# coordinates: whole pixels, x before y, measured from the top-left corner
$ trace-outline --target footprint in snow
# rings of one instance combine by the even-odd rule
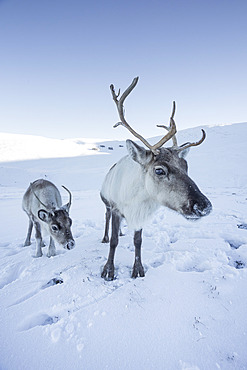
[[[150,263],[150,266],[153,268],[157,268],[164,264],[165,258],[165,256],[161,256],[160,258],[155,261]]]
[[[3,257],[12,256],[18,254],[23,251],[23,246],[24,245],[20,244],[17,245],[12,243],[8,243],[4,242],[6,243],[0,243],[0,247],[4,254]]]
[[[247,224],[241,224],[237,225],[238,228],[241,229],[247,229]]]
[[[239,260],[235,260],[237,261],[234,261],[234,267],[237,269],[241,269],[245,268],[245,263]]]
[[[17,305],[24,302],[33,297],[37,295],[40,291],[52,286],[63,283],[63,279],[59,277],[56,277],[50,280],[40,288],[33,290],[35,291],[30,292],[24,296],[23,296],[9,306],[10,307]]]
[[[237,240],[225,240],[230,246],[232,249],[238,249],[243,243]]]
[[[26,331],[32,329],[36,327],[41,326],[51,325],[57,322],[58,322],[59,318],[58,316],[49,316],[48,314],[40,313],[40,314],[26,318],[19,326],[19,331]]]
[[[1,289],[10,284],[19,278],[21,274],[25,269],[25,268],[21,263],[17,263],[17,264],[9,266],[7,266],[5,270],[1,272],[2,276],[2,277],[0,280],[0,289]]]
[[[59,284],[62,284],[63,283],[63,279],[59,277],[54,277],[56,278],[53,278],[44,285],[43,285],[41,289],[45,289],[52,286]]]

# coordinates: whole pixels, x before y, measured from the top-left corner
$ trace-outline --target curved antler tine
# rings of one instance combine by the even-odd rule
[[[206,138],[206,134],[204,130],[205,129],[201,129],[202,133],[202,137],[199,141],[195,142],[189,143],[182,145],[178,148],[178,152],[182,151],[188,148],[193,146],[197,146],[201,144],[205,139]]]
[[[117,95],[115,92],[114,86],[112,83],[110,86],[111,91],[113,99],[115,102],[117,106],[118,111],[121,122],[120,122],[113,126],[116,127],[120,125],[122,125],[126,128],[136,137],[141,141],[142,141],[147,148],[149,148],[156,156],[158,153],[158,149],[166,142],[171,139],[176,132],[176,126],[174,120],[173,120],[175,112],[175,100],[173,103],[173,109],[172,114],[170,118],[170,127],[169,131],[157,144],[153,145],[149,144],[143,137],[134,130],[132,128],[127,122],[124,115],[123,103],[126,98],[131,92],[135,87],[138,81],[139,77],[136,77],[118,100],[119,92]]]
[[[72,201],[72,195],[69,189],[67,188],[63,185],[62,186],[69,194],[69,202],[67,203],[68,207],[69,208],[70,208]]]
[[[175,133],[172,137],[173,145],[173,147],[178,147],[177,139]],[[166,129],[168,131],[171,129],[167,126],[163,125],[155,125],[158,127]]]
[[[33,188],[33,183],[30,183],[30,187],[32,192],[36,198],[40,203],[41,204],[47,209],[49,209],[49,207],[42,202],[38,197]]]
[[[120,88],[117,94],[115,93],[115,89],[113,84],[110,85],[110,88],[112,93],[113,99],[116,103],[118,105],[122,105],[127,96],[128,96],[135,87],[139,79],[139,77],[135,77],[132,82],[130,86],[126,89],[120,98],[118,102],[117,98],[119,97],[120,93]]]
[[[171,116],[171,119],[173,119],[175,114],[176,106],[176,104],[174,100],[173,103],[173,108]]]
[[[138,75],[137,77],[135,77],[130,85],[124,92],[120,98],[119,103],[119,104],[123,104],[124,101],[131,92],[135,87],[136,86],[139,79]],[[120,90],[119,91],[120,93]]]
[[[152,146],[139,134],[134,130],[132,128],[127,122],[125,118],[124,113],[123,105],[124,101],[131,92],[135,87],[139,79],[139,77],[135,77],[132,82],[130,86],[123,92],[122,96],[121,96],[118,101],[119,92],[117,95],[115,92],[114,85],[112,84],[111,83],[110,87],[112,94],[113,100],[115,101],[119,115],[121,121],[114,125],[114,129],[120,125],[124,126],[126,128],[136,137],[141,141],[150,149],[152,150]]]
[[[157,125],[155,126],[160,127],[166,129],[168,131],[172,130],[171,129],[172,124],[176,125],[175,124],[175,123],[173,119],[174,118],[176,106],[175,101],[173,101],[173,106],[172,113],[170,119],[170,125],[169,127],[164,125]],[[175,133],[172,137],[173,145],[174,147],[178,147],[177,139]]]
[[[175,111],[176,107],[175,101],[173,101],[173,106],[172,113],[170,119],[170,125],[168,129],[168,133],[156,144],[153,147],[154,150],[156,150],[159,148],[169,140],[174,137],[177,131],[175,122],[173,118],[174,118]],[[166,126],[162,126],[165,128],[166,128]]]

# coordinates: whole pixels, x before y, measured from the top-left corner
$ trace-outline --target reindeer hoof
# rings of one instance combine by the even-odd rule
[[[48,258],[56,256],[56,252],[54,251],[50,251],[52,252],[48,252],[47,255]]]
[[[132,276],[130,277],[135,278],[139,277],[138,276],[142,277],[146,276],[145,275],[144,269],[141,263],[139,262],[135,262],[134,266],[133,267]]]
[[[109,243],[109,237],[108,236],[104,236],[101,242],[104,243]]]
[[[36,255],[37,258],[42,257],[43,254],[42,251],[41,252],[37,252]]]
[[[25,243],[23,245],[24,247],[32,245],[31,244],[31,242],[29,241],[25,241]]]
[[[110,281],[114,280],[114,267],[115,266],[111,265],[106,264],[103,269],[102,274],[101,272],[101,277],[105,279],[105,280],[109,280]]]

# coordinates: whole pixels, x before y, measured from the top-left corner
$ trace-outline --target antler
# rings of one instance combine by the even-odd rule
[[[68,208],[70,208],[72,201],[72,195],[68,188],[66,188],[66,187],[62,185],[62,186],[69,194],[69,202],[67,204]]]
[[[175,102],[173,102],[173,109],[172,114],[170,118],[170,127],[169,131],[159,142],[154,145],[149,144],[146,139],[145,139],[139,134],[131,128],[127,122],[124,115],[124,110],[123,105],[124,101],[126,98],[131,92],[135,87],[138,81],[139,77],[135,77],[137,78],[134,78],[130,86],[127,88],[119,99],[118,101],[118,98],[120,94],[120,88],[117,95],[115,92],[114,85],[112,84],[111,83],[110,87],[112,94],[113,100],[115,101],[118,111],[121,122],[119,122],[113,126],[116,127],[122,125],[126,128],[136,137],[143,142],[146,147],[148,147],[156,156],[158,153],[158,149],[165,143],[173,137],[176,133],[176,127],[175,123],[173,119],[175,112]]]
[[[175,133],[172,137],[173,145],[175,147],[179,146],[178,145],[176,136]],[[169,127],[164,125],[155,125],[158,127],[164,128],[168,131],[172,130],[171,129],[171,122]],[[173,102],[173,111],[171,117],[173,119],[175,112],[175,102]]]
[[[172,138],[173,142],[173,147],[177,148],[178,153],[179,152],[188,148],[192,146],[197,146],[201,144],[205,139],[206,138],[206,134],[204,130],[202,129],[201,129],[203,134],[201,139],[198,142],[190,143],[189,142],[185,143],[180,146],[178,146],[176,135],[175,134]],[[157,127],[161,127],[164,128],[169,131],[170,128],[164,125],[157,125]]]
[[[173,146],[176,147],[178,146],[177,139],[175,135],[173,137],[172,135]],[[155,126],[160,127],[166,129],[168,131],[171,129],[167,126],[163,125],[157,125]]]
[[[47,209],[49,209],[49,207],[42,202],[38,197],[33,188],[33,183],[30,183],[30,187],[32,192],[38,201]]]
[[[205,139],[206,138],[206,134],[204,130],[202,129],[201,128],[202,133],[202,137],[199,141],[190,143],[190,142],[184,144],[180,146],[179,145],[178,152],[179,152],[184,150],[192,146],[197,146],[201,144]]]

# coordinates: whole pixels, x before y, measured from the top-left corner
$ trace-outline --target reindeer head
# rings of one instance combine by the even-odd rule
[[[32,184],[30,184],[32,192],[37,199],[41,205],[43,205],[45,209],[38,209],[38,217],[41,221],[45,223],[48,232],[55,241],[63,246],[64,248],[69,250],[75,248],[75,242],[72,235],[71,230],[72,221],[69,216],[69,212],[71,204],[72,196],[70,191],[64,186],[63,187],[69,194],[69,202],[62,206],[58,208],[51,208],[44,204],[38,197],[32,187]]]
[[[199,189],[192,179],[187,175],[188,166],[184,156],[187,150],[181,151],[171,148],[160,148],[158,154],[155,156],[151,150],[147,150],[130,140],[126,141],[128,151],[131,158],[141,166],[143,170],[143,174],[145,178],[145,187],[150,197],[162,205],[178,212],[188,219],[194,220],[209,214],[212,208],[210,201],[206,197]]]
[[[138,81],[138,76],[125,91],[119,99],[120,91],[116,95],[113,84],[110,87],[113,98],[116,104],[121,122],[117,123],[114,127],[122,125],[126,128],[136,137],[143,142],[148,149],[147,150],[130,140],[126,141],[127,147],[130,157],[142,167],[145,178],[145,187],[150,197],[160,204],[178,212],[188,219],[197,219],[210,213],[212,206],[210,202],[188,175],[188,166],[185,158],[190,147],[200,145],[205,139],[206,135],[204,130],[202,130],[202,137],[198,142],[188,143],[178,146],[175,135],[177,130],[174,119],[175,111],[175,102],[173,102],[173,109],[171,114],[169,127],[163,126],[158,126],[166,128],[168,132],[158,143],[151,145],[139,134],[132,129],[127,122],[124,115],[123,103],[126,98],[134,88]],[[161,148],[169,139],[173,139],[173,146],[169,148]]]
[[[50,235],[57,241],[57,243],[61,244],[64,248],[69,250],[74,248],[75,244],[74,240],[72,236],[71,229],[72,221],[67,212],[62,208],[52,211],[47,211],[43,209],[38,211],[38,215],[39,219],[46,223],[49,230]]]

